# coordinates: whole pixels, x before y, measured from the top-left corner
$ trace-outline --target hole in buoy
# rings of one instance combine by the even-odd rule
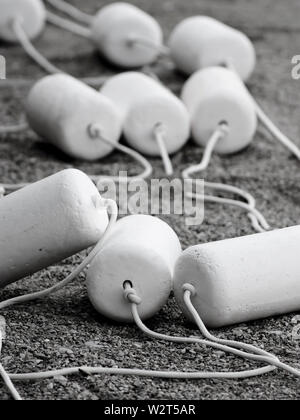
[[[220,127],[222,125],[230,126],[229,125],[228,121],[224,120],[220,121],[219,123]]]
[[[128,287],[133,288],[133,285],[131,281],[129,280],[125,280],[123,284],[123,287],[125,290],[126,286],[130,286]]]
[[[87,132],[89,136],[92,140],[99,140],[101,136],[101,131],[99,127],[95,124],[92,123],[87,126]]]

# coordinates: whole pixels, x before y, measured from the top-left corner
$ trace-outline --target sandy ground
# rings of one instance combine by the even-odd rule
[[[72,286],[42,302],[12,308],[3,312],[8,324],[8,337],[3,350],[2,362],[10,372],[25,372],[65,366],[86,365],[192,370],[222,370],[241,369],[251,365],[232,357],[193,346],[177,346],[145,339],[135,327],[115,324],[98,315],[88,301],[83,276]],[[297,82],[291,79],[291,56],[300,53],[299,24],[300,0],[175,0],[157,1],[137,0],[133,2],[155,16],[162,25],[167,36],[173,26],[186,16],[197,14],[211,15],[245,31],[255,43],[258,59],[256,71],[249,83],[251,91],[285,132],[295,139],[300,147],[299,115],[300,89]],[[123,377],[77,377],[17,385],[21,394],[28,399],[269,399],[299,399],[298,380],[284,373],[276,372],[262,378],[228,382],[218,381],[177,381],[142,379]],[[215,156],[207,173],[207,179],[226,182],[245,188],[256,196],[259,208],[274,228],[296,225],[299,220],[299,163],[263,130],[259,129],[255,140],[248,149],[237,155],[226,158]],[[42,144],[31,131],[21,135],[1,136],[0,141],[0,180],[6,182],[33,181],[66,167],[75,166],[88,172],[117,173],[119,167],[125,168],[130,161],[116,152],[100,163],[90,165],[70,160],[55,150]],[[86,41],[49,26],[35,45],[50,59],[62,68],[77,76],[111,74],[117,70],[106,65]],[[293,314],[217,331],[218,335],[252,343],[271,351],[292,365],[300,367],[297,343],[292,340]],[[179,235],[184,247],[195,244],[253,233],[247,219],[239,210],[207,205],[204,225],[191,229],[186,227],[182,217],[165,217]],[[7,288],[0,293],[1,300],[52,284],[69,273],[81,257],[77,256],[30,279]],[[148,325],[158,331],[186,335],[196,334],[195,328],[186,322],[174,300],[170,299],[169,303]],[[0,44],[1,52],[7,59],[8,79],[21,78],[37,79],[45,74],[27,58],[19,47]],[[14,122],[22,117],[22,104],[29,87],[7,87],[1,81],[0,90],[0,124]],[[152,68],[166,84],[178,93],[183,81],[181,76],[170,71],[165,61]],[[202,153],[191,141],[186,148],[173,158],[178,173]],[[92,13],[106,2],[98,0],[76,1],[71,2]],[[162,175],[161,161],[153,160],[156,175]],[[0,399],[10,398],[0,383]]]

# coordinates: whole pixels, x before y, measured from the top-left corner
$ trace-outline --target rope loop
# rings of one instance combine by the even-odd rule
[[[189,291],[192,297],[195,297],[197,294],[195,287],[192,285],[187,283],[183,285],[182,288],[184,292]]]
[[[142,300],[138,295],[136,291],[131,285],[129,281],[125,283],[124,290],[124,296],[127,301],[132,304],[139,305],[142,303]]]
[[[167,176],[171,176],[174,174],[174,170],[172,162],[167,148],[166,143],[167,130],[165,124],[161,122],[157,122],[159,123],[156,123],[153,130],[153,134],[158,146],[159,150],[164,166],[165,171]]]
[[[88,125],[87,129],[88,135],[89,135],[91,139],[96,139],[94,140],[101,138],[102,134],[101,129],[99,125],[100,124],[96,124],[92,123]]]
[[[225,137],[229,134],[230,130],[229,124],[225,121],[223,121],[219,123],[218,128],[220,132],[223,136],[224,137]]]

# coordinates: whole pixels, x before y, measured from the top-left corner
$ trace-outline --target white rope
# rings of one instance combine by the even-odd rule
[[[25,32],[19,19],[15,19],[12,24],[13,25],[13,29],[18,39],[24,50],[28,55],[34,61],[45,71],[50,74],[66,74],[66,73],[54,65],[36,49],[27,36]],[[80,80],[85,83],[89,85],[94,87],[98,87],[107,81],[107,77],[101,77],[91,77],[81,78]]]
[[[91,175],[89,176],[96,184],[100,184],[105,179],[109,179],[116,182],[122,183],[126,183],[138,180],[145,179],[149,178],[152,174],[153,170],[152,166],[148,160],[144,158],[141,154],[117,142],[113,142],[104,137],[101,132],[101,126],[97,124],[90,124],[88,128],[88,132],[91,138],[97,141],[102,141],[123,153],[131,157],[137,161],[144,168],[143,172],[138,175],[131,177],[109,176],[98,175],[100,176]]]
[[[191,179],[191,176],[197,172],[201,172],[207,169],[212,157],[212,155],[218,143],[226,137],[229,131],[229,128],[227,124],[220,124],[217,128],[213,133],[208,142],[205,148],[204,153],[202,160],[198,165],[194,165],[190,167],[183,171],[182,175],[184,179]]]
[[[59,369],[50,371],[21,374],[9,374],[10,380],[21,381],[33,381],[77,374],[87,374],[89,375],[100,374],[138,376],[155,378],[199,380],[200,379],[242,379],[254,377],[273,372],[277,367],[300,378],[300,371],[279,361],[276,356],[254,346],[247,344],[230,340],[219,339],[209,333],[191,301],[191,297],[194,289],[192,285],[188,284],[184,286],[184,301],[188,309],[200,330],[207,340],[195,338],[171,336],[154,332],[144,325],[139,315],[138,307],[142,302],[130,282],[126,282],[124,288],[124,296],[130,304],[133,318],[136,324],[141,331],[148,336],[155,339],[184,344],[197,344],[235,355],[250,361],[256,361],[260,363],[267,363],[266,367],[259,368],[238,372],[189,372],[133,369],[121,368],[85,367],[78,367]],[[238,350],[242,349],[246,351]]]
[[[124,296],[130,304],[133,318],[136,324],[141,331],[148,336],[155,339],[184,344],[197,344],[235,355],[248,360],[266,364],[268,366],[251,370],[236,372],[189,372],[133,369],[121,368],[85,367],[79,367],[60,369],[51,371],[9,375],[10,380],[21,381],[32,381],[76,374],[102,374],[119,375],[138,376],[155,378],[200,380],[201,379],[242,379],[259,376],[272,372],[277,368],[284,370],[300,378],[300,371],[279,361],[276,356],[263,350],[251,345],[235,341],[219,339],[209,333],[191,301],[191,297],[194,289],[192,285],[188,284],[184,285],[184,301],[188,309],[200,330],[207,340],[189,337],[183,337],[171,336],[154,332],[144,325],[139,315],[138,307],[142,302],[129,281],[124,284]],[[246,351],[238,350],[242,349]]]
[[[262,224],[263,223],[267,223],[261,213],[257,209],[253,208],[248,204],[241,201],[204,194],[187,193],[187,196],[192,199],[195,198],[205,201],[218,204],[234,206],[247,211],[253,227],[259,234],[267,230],[263,228],[258,223]],[[269,226],[268,224],[265,226]]]
[[[30,183],[26,183],[12,184],[6,184],[0,183],[0,187],[2,192],[3,192],[3,196],[8,194],[9,193],[15,192],[26,187],[26,186],[30,185]]]
[[[128,36],[127,41],[130,46],[138,45],[143,46],[147,48],[149,48],[155,51],[160,55],[169,57],[171,52],[170,48],[161,44],[157,44],[149,39],[145,37],[138,36],[132,35],[133,36]]]
[[[12,23],[14,32],[17,36],[18,40],[27,54],[42,68],[48,73],[52,74],[63,73],[59,68],[55,66],[51,63],[40,53],[37,50],[33,45],[27,36],[27,35],[22,26],[22,22],[19,18],[15,18]]]
[[[159,123],[155,126],[154,131],[154,136],[157,143],[164,166],[165,172],[167,176],[171,176],[174,174],[174,170],[172,162],[167,149],[166,147],[165,138],[165,129],[163,124]]]
[[[60,11],[74,19],[78,21],[86,24],[90,24],[92,20],[92,16],[82,11],[70,4],[62,0],[46,0],[50,5]]]
[[[28,124],[25,122],[21,123],[12,125],[4,126],[0,126],[0,135],[5,134],[10,134],[19,133],[24,131],[28,129]]]
[[[18,381],[33,381],[49,379],[61,376],[65,376],[82,374],[89,375],[113,375],[147,377],[149,378],[189,380],[218,379],[233,380],[250,378],[264,375],[273,371],[275,369],[268,367],[252,370],[232,373],[230,372],[182,372],[155,370],[148,370],[125,368],[114,368],[92,367],[83,366],[81,367],[67,368],[43,372],[35,372],[24,374],[9,374],[11,380]]]
[[[256,202],[253,196],[247,192],[239,188],[233,186],[220,183],[205,182],[205,186],[210,189],[227,192],[237,195],[245,199],[247,203],[245,203],[239,200],[235,200],[206,194],[203,195],[191,193],[187,193],[187,197],[191,199],[196,198],[209,202],[225,205],[232,205],[248,211],[248,216],[255,231],[261,233],[270,229],[270,227],[263,215],[256,209]],[[217,144],[227,136],[229,129],[228,125],[222,122],[213,133],[206,146],[202,160],[198,165],[194,165],[186,169],[182,174],[183,179],[189,180],[192,182],[191,176],[197,172],[201,172],[207,169],[212,157],[213,152]]]
[[[259,119],[261,122],[267,129],[277,141],[278,141],[285,147],[294,155],[296,156],[299,161],[300,159],[300,150],[298,146],[290,139],[284,134],[282,132],[272,121],[266,114],[257,102],[253,98],[256,109],[257,114]]]
[[[241,80],[252,99],[255,107],[256,113],[260,121],[277,141],[278,141],[300,160],[300,150],[298,146],[289,138],[284,134],[282,132],[275,124],[267,115],[255,99],[246,85],[241,78]],[[235,67],[231,61],[227,59],[226,64],[227,68],[231,70],[239,77],[240,77]]]
[[[222,340],[218,339],[209,333],[206,328],[200,316],[193,305],[191,301],[191,291],[192,285],[187,284],[184,293],[184,298],[185,304],[188,310],[192,316],[202,334],[206,337],[208,337],[212,340],[217,343],[225,343],[230,346],[239,347],[243,346],[250,349],[256,350],[257,354],[261,354],[262,350],[256,347],[255,347],[237,342],[226,340]],[[273,355],[269,353],[265,353],[267,354],[257,355],[251,354],[246,357],[250,360],[255,360],[258,362],[264,362],[292,374],[300,379],[300,370],[294,368],[284,363],[280,362],[278,358]]]
[[[54,370],[52,371],[21,374],[11,374],[10,379],[18,381],[32,381],[76,374],[86,374],[90,375],[97,374],[121,375],[171,379],[186,379],[190,380],[209,379],[243,379],[262,375],[271,372],[275,369],[272,365],[267,367],[239,372],[189,372],[153,370],[132,369],[122,368],[84,367],[78,367]],[[150,331],[142,322],[139,315],[137,307],[141,303],[141,299],[137,296],[135,291],[129,283],[125,283],[124,297],[130,302],[133,317],[138,327],[146,334],[153,338],[173,342],[184,344],[200,344],[224,351],[228,351],[243,356],[248,354],[216,343],[198,339],[181,337],[172,337]]]
[[[53,25],[73,33],[77,35],[88,39],[91,40],[91,30],[78,24],[63,18],[49,11],[47,11],[47,21]]]

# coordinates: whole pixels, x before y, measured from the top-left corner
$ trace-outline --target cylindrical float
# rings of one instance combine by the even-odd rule
[[[45,27],[46,19],[46,10],[42,0],[0,0],[0,39],[9,42],[17,42],[18,40],[14,32],[12,23],[16,19],[18,19],[28,38],[33,39],[37,37]]]
[[[186,250],[178,261],[175,269],[174,282],[175,295],[178,303],[187,317],[191,319],[183,301],[183,285],[188,284],[194,286],[196,294],[192,299],[194,306],[207,326],[215,328],[292,312],[300,310],[300,265],[299,254],[300,226],[244,237],[195,246]]]
[[[178,69],[187,74],[191,74],[202,68],[213,66],[220,66],[229,64],[233,65],[240,76],[244,81],[248,79],[254,70],[256,62],[256,55],[254,47],[251,41],[245,34],[210,17],[202,16],[196,16],[187,19],[180,23],[174,30],[171,35],[169,42],[172,57]]]
[[[105,83],[100,92],[114,103],[118,108],[122,116],[125,136],[129,144],[134,148],[141,152],[150,156],[159,156],[160,151],[154,135],[155,127],[160,123],[164,130],[164,139],[166,148],[169,154],[175,153],[182,148],[189,138],[190,130],[190,122],[187,110],[181,101],[161,84],[149,77],[140,73],[134,72],[127,72],[111,78],[108,82]]]
[[[105,231],[108,225],[108,216],[105,208],[99,206],[100,195],[97,189],[87,176],[83,172],[73,169],[63,171],[0,199],[0,287],[3,287],[61,261],[97,243]]]
[[[139,313],[142,319],[150,318],[164,306],[170,294],[172,287],[172,281],[175,263],[181,253],[181,246],[178,238],[174,231],[164,222],[157,218],[149,216],[136,215],[127,217],[118,221],[105,241],[101,253],[93,260],[87,275],[87,285],[89,297],[96,310],[108,318],[121,322],[131,322],[132,318],[130,306],[124,297],[124,282],[129,281],[143,301],[139,306]]]
[[[162,45],[163,41],[163,36],[161,28],[154,18],[133,5],[127,3],[117,2],[104,7],[99,12],[93,19],[91,28],[92,38],[101,53],[112,63],[126,68],[130,68],[147,65],[153,62],[159,54],[159,49]]]
[[[192,132],[194,140],[204,147],[220,123],[224,123],[228,124],[229,130],[228,135],[221,141],[217,145],[215,150],[222,154],[228,154],[237,152],[249,145],[253,138],[257,129],[257,117],[254,103],[251,96],[238,76],[232,71],[228,69],[220,67],[211,67],[196,72],[186,83],[183,88],[182,95],[182,99],[190,114],[192,122]]]
[[[99,159],[111,153],[113,147],[98,139],[92,139],[88,132],[89,125],[95,123],[102,128],[101,133],[103,137],[115,143],[119,141],[122,130],[121,119],[116,108],[110,100],[85,84],[70,76],[63,74],[59,74],[46,77],[35,84],[28,96],[26,107],[27,119],[32,129],[46,141],[56,146],[71,157],[92,161]]]

